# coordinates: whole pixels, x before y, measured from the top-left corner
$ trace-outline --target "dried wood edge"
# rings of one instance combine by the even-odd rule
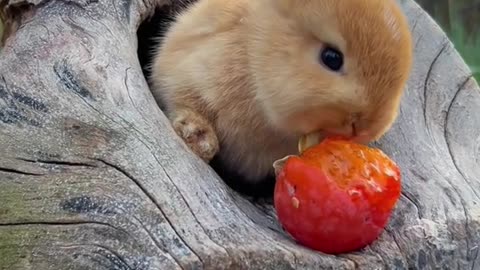
[[[270,205],[255,205],[228,189],[208,167],[192,155],[172,131],[166,119],[153,101],[135,55],[136,29],[141,21],[151,15],[154,6],[179,2],[128,1],[3,1],[0,7],[2,16],[13,22],[0,58],[0,216],[0,268],[5,269],[341,269],[477,269],[480,265],[478,253],[480,219],[477,145],[480,101],[479,90],[466,65],[439,28],[413,1],[400,1],[410,20],[416,41],[415,64],[398,122],[377,145],[394,158],[404,170],[404,189],[402,198],[386,231],[376,243],[359,252],[338,256],[323,255],[298,246],[281,232]]]

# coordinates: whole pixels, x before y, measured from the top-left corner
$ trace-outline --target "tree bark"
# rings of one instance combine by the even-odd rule
[[[6,19],[6,36],[0,56],[0,269],[17,269],[480,269],[479,243],[480,239],[480,146],[480,91],[466,65],[439,27],[411,0],[399,0],[410,21],[415,40],[415,63],[397,122],[386,136],[376,144],[402,167],[403,193],[386,230],[376,242],[360,251],[337,256],[321,254],[297,245],[280,228],[271,205],[253,203],[229,189],[211,168],[193,155],[176,135],[150,93],[136,54],[137,42],[136,30],[142,21],[153,13],[155,6],[176,5],[180,1],[146,0],[2,0],[0,4],[2,18]]]

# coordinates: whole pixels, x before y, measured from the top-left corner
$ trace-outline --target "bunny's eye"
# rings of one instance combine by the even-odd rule
[[[343,54],[339,51],[331,47],[326,47],[321,51],[320,55],[320,59],[323,64],[327,67],[333,71],[338,71],[342,68],[343,64]]]

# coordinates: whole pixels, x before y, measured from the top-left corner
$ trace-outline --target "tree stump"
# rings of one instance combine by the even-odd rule
[[[426,13],[411,0],[399,0],[409,18],[415,41],[415,61],[396,125],[376,144],[402,167],[403,186],[402,196],[386,230],[376,242],[360,251],[336,256],[319,253],[299,246],[281,230],[271,205],[253,203],[227,187],[212,168],[194,156],[176,135],[151,95],[137,56],[137,28],[155,9],[178,5],[182,1],[150,0],[0,0],[0,15],[6,20],[4,46],[0,54],[0,269],[185,269],[480,269],[479,243],[480,239],[480,91],[468,68],[442,31]]]

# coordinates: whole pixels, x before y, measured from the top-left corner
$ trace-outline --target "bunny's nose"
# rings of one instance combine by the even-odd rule
[[[333,128],[325,129],[324,131],[326,136],[338,136],[343,137],[346,139],[348,139],[361,144],[366,144],[369,142],[370,138],[368,132],[359,130],[358,125],[354,122],[353,121],[350,125],[346,125],[340,128]]]
[[[356,127],[355,122],[352,122],[351,127],[352,132],[351,132],[353,137],[356,137],[357,135],[357,131]]]
[[[356,137],[357,135],[357,131],[354,123],[346,125],[345,125],[341,127],[333,128],[328,128],[324,130],[327,136],[339,136],[343,137],[347,139],[352,139]]]
[[[353,123],[352,126],[353,130],[352,135],[352,140],[355,142],[362,144],[368,144],[370,140],[370,137],[368,132],[366,131],[359,131],[355,125],[355,123]]]

